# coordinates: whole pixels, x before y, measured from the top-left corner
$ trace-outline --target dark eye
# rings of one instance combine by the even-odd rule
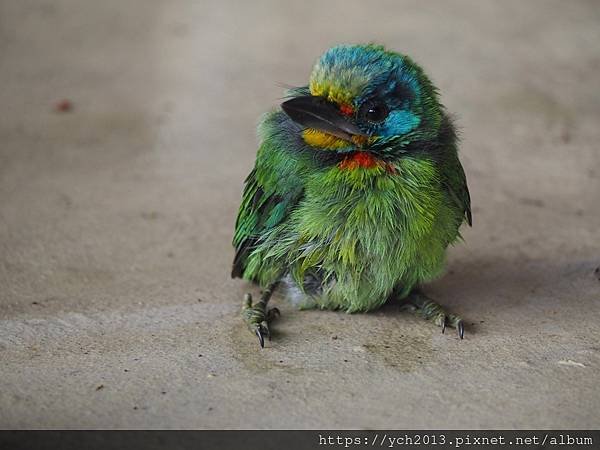
[[[367,121],[373,123],[378,123],[383,121],[388,115],[388,109],[385,103],[381,101],[377,100],[368,100],[362,104],[358,112],[358,116],[360,120]]]

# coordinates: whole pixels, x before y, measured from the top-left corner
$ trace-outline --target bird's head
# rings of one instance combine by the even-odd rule
[[[421,68],[406,56],[385,50],[381,45],[343,45],[329,49],[319,59],[313,69],[308,86],[290,91],[291,98],[281,105],[284,112],[295,122],[300,125],[299,130],[305,143],[318,150],[327,150],[342,153],[361,151],[370,153],[385,159],[399,157],[407,145],[416,141],[430,139],[437,135],[442,118],[441,108],[435,89]]]

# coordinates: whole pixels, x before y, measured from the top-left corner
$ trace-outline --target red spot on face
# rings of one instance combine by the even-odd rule
[[[352,116],[354,113],[354,109],[352,105],[346,104],[341,104],[340,107],[340,111],[343,115],[348,116]]]

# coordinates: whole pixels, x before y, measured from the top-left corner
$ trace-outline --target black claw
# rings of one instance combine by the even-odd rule
[[[462,320],[458,322],[457,327],[458,334],[461,340],[464,338],[464,325],[462,321]]]
[[[255,330],[255,334],[256,334],[259,340],[259,345],[260,343],[261,348],[264,348],[264,338],[261,332],[260,328],[257,327]]]
[[[444,317],[442,325],[442,334],[446,333],[445,332],[446,326],[446,318]]]

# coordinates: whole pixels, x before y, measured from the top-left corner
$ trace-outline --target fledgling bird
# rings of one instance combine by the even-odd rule
[[[421,68],[408,57],[376,45],[339,45],[326,51],[314,65],[308,86],[290,89],[281,109],[266,114],[259,126],[260,143],[254,168],[247,178],[236,223],[233,244],[236,249],[232,275],[256,282],[262,289],[260,301],[254,303],[249,293],[245,295],[242,311],[244,319],[263,347],[265,336],[270,338],[269,323],[278,313],[277,308],[267,309],[267,303],[277,286],[285,287],[288,296],[300,307],[344,310],[351,313],[370,311],[393,297],[444,329],[447,325],[456,328],[462,340],[464,333],[463,321],[459,316],[449,313],[419,290],[419,286],[438,277],[443,270],[446,248],[460,238],[459,228],[464,221],[471,225],[470,199],[464,172],[457,154],[457,140],[454,127],[438,98],[437,90]]]

